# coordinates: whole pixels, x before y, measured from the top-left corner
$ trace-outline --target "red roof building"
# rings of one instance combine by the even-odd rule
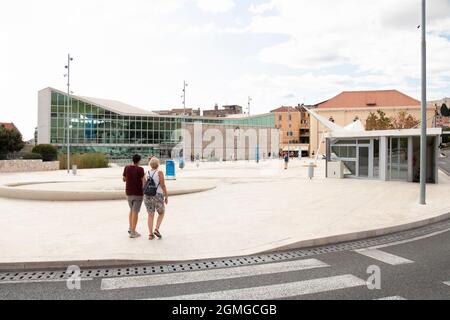
[[[16,126],[15,127],[14,123],[6,123],[0,122],[0,126],[1,126],[9,130],[15,130],[19,132],[20,132]]]
[[[416,106],[420,106],[420,101],[413,98],[396,90],[378,90],[374,91],[346,91],[341,93],[333,98],[316,105],[317,108],[325,109],[342,108],[362,108],[373,107],[374,109],[386,107],[395,107]]]

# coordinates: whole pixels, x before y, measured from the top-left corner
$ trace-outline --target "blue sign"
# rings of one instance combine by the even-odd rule
[[[179,167],[180,169],[184,169],[185,165],[185,162],[183,158],[180,158],[179,161]]]
[[[175,179],[175,161],[173,160],[167,160],[166,163],[166,178],[170,180],[171,179]]]

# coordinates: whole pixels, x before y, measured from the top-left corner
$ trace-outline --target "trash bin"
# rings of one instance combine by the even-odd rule
[[[77,175],[77,165],[72,165],[72,173],[74,176]]]
[[[314,176],[314,168],[315,166],[313,162],[310,162],[308,166],[308,176],[311,180]]]

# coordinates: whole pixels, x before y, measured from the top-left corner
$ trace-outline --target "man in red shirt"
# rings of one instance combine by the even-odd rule
[[[143,200],[143,188],[145,181],[145,173],[143,168],[139,166],[141,160],[141,156],[137,154],[133,156],[133,164],[125,167],[123,174],[123,181],[126,182],[126,192],[128,203],[130,208],[129,219],[129,234],[130,238],[137,238],[141,236],[136,230],[138,219],[139,212],[140,212]]]

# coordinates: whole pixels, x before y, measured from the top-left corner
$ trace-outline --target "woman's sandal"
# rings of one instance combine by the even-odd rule
[[[155,230],[154,233],[160,240],[162,237],[162,236],[159,231],[160,230]]]
[[[155,239],[155,235],[154,234],[150,234],[149,236],[149,240],[154,240]]]

